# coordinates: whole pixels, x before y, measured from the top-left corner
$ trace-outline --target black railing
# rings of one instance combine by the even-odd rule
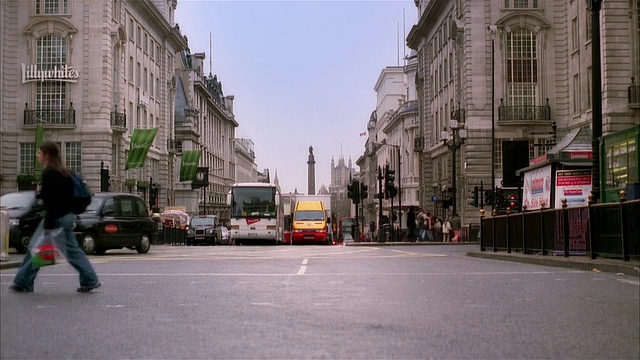
[[[530,105],[522,106],[509,106],[503,105],[503,99],[501,99],[498,114],[499,116],[498,121],[551,121],[551,112],[548,98],[546,101],[546,105],[542,106],[534,106]]]
[[[640,199],[615,203],[593,204],[587,206],[562,209],[544,209],[504,215],[490,215],[481,219],[481,250],[516,252],[545,255],[550,254],[569,256],[590,254],[592,258],[599,257],[620,258],[627,261],[631,258],[640,258],[640,224],[637,220],[637,215],[640,211]]]
[[[127,125],[126,120],[126,113],[122,113],[118,112],[117,106],[116,106],[114,111],[111,112],[110,117],[110,123],[111,127],[120,128],[126,128]]]
[[[35,125],[39,124],[44,125],[75,125],[75,109],[73,109],[73,103],[70,103],[70,109],[65,110],[61,109],[45,109],[29,110],[27,105],[25,102],[24,119],[24,125]]]

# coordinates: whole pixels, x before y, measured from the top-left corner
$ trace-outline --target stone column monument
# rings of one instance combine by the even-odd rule
[[[313,153],[313,147],[311,146],[309,147],[308,166],[308,190],[307,194],[310,195],[315,195],[315,161]]]

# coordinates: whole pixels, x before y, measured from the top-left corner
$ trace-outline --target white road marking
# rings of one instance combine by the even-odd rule
[[[251,305],[260,306],[269,306],[273,304],[269,303],[265,302],[266,303],[250,303]]]
[[[40,305],[36,307],[39,309],[51,308],[55,308],[58,306],[54,305]]]
[[[327,303],[314,303],[314,306],[330,306],[333,304]]]
[[[44,285],[57,284],[59,283],[57,282],[43,282]]]
[[[180,306],[197,306],[200,304],[192,303],[185,303],[181,304],[177,304]]]
[[[146,284],[153,284],[157,282],[153,281],[144,281],[141,283]]]
[[[106,308],[121,308],[125,307],[125,305],[105,305]]]
[[[559,281],[566,281],[569,279],[563,278],[557,278],[554,280]]]
[[[302,262],[302,265],[307,265],[308,263],[308,259],[304,259]]]
[[[640,286],[640,281],[635,280],[621,279],[616,279],[617,281],[634,285],[639,286]]]
[[[304,266],[301,266],[296,275],[304,275],[306,271],[307,267],[307,266],[302,265]]]

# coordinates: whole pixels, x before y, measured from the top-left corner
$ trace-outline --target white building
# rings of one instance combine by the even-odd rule
[[[101,1],[85,0],[64,0],[52,1],[39,0],[35,1],[0,1],[0,37],[2,41],[0,91],[2,102],[0,109],[0,191],[6,192],[18,189],[18,179],[30,181],[29,176],[34,171],[35,139],[36,123],[45,128],[45,139],[59,143],[66,166],[83,175],[92,189],[100,190],[100,166],[110,169],[111,191],[130,191],[124,184],[126,180],[139,180],[140,191],[151,177],[160,187],[159,206],[165,206],[172,201],[172,157],[167,147],[173,128],[174,56],[187,45],[172,17],[178,0]],[[125,161],[133,128],[159,128],[143,168],[125,171]],[[35,70],[38,78],[30,78]]]
[[[255,161],[255,146],[253,140],[246,138],[238,138],[235,142],[236,174],[235,174],[236,182],[257,182],[257,165]]]

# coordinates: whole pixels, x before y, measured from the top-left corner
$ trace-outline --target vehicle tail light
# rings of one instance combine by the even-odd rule
[[[267,225],[267,230],[276,230],[277,226],[276,228],[276,225]]]

